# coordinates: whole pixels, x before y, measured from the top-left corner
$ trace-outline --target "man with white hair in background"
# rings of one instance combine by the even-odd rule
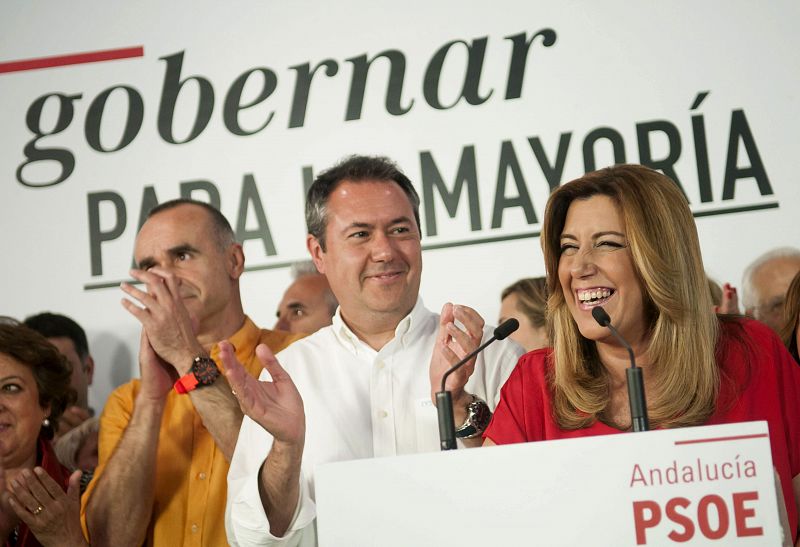
[[[286,290],[276,312],[277,321],[273,329],[297,333],[311,334],[330,324],[338,306],[338,302],[330,288],[327,278],[324,274],[319,273],[312,260],[293,263],[291,270],[294,281]]]
[[[785,297],[790,283],[800,269],[800,250],[792,247],[782,247],[771,250],[760,256],[747,267],[744,273],[742,285],[743,291],[743,302],[746,314],[764,323],[778,333],[782,325]]]

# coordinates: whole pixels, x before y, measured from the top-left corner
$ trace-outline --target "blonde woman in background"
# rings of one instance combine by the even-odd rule
[[[504,289],[501,294],[501,304],[499,324],[512,317],[517,319],[520,325],[519,329],[510,335],[510,338],[522,346],[526,352],[545,347],[550,345],[546,321],[546,314],[547,292],[546,281],[544,277],[522,278]]]

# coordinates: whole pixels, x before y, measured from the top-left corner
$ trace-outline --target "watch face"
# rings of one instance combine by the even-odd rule
[[[487,404],[482,401],[478,401],[471,406],[474,413],[473,422],[478,430],[482,431],[486,429],[491,419],[491,412]]]
[[[217,379],[220,374],[219,370],[215,362],[209,358],[199,358],[192,364],[192,370],[200,385],[210,385]]]

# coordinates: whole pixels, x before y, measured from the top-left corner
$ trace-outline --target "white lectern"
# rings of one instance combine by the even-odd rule
[[[602,546],[651,545],[777,546],[783,544],[776,490],[766,421],[524,444],[344,462],[320,466],[315,473],[318,535],[320,547],[500,546],[527,545]]]

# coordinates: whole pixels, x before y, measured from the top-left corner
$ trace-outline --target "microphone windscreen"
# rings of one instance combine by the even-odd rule
[[[600,326],[606,327],[612,322],[609,316],[602,307],[598,306],[593,308],[591,313],[593,317]]]
[[[500,325],[494,329],[494,337],[498,340],[502,340],[504,339],[519,328],[519,323],[517,319],[513,318],[509,318]]]

